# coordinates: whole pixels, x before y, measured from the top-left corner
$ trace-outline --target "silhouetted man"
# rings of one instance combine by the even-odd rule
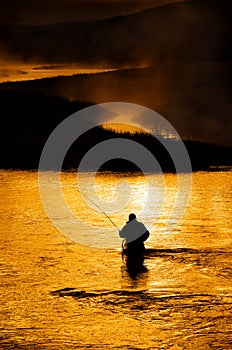
[[[149,235],[149,233],[145,225],[138,221],[137,222],[136,215],[132,213],[129,215],[129,219],[126,224],[119,233],[120,237],[125,239],[126,241],[126,246],[125,248],[127,249],[128,253],[136,254],[140,254],[144,252],[145,252],[144,242],[148,239]]]

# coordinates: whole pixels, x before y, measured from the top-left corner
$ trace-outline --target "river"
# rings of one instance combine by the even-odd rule
[[[73,240],[58,230],[48,217],[42,205],[38,187],[38,173],[31,171],[1,171],[0,172],[1,194],[1,243],[0,272],[1,278],[0,349],[47,349],[51,350],[88,349],[228,349],[232,347],[231,325],[232,319],[232,209],[231,201],[232,185],[232,171],[197,172],[192,175],[192,186],[191,197],[185,212],[171,232],[167,232],[165,224],[175,195],[176,175],[165,174],[165,202],[161,211],[157,212],[163,189],[160,174],[149,176],[155,187],[155,193],[143,215],[146,224],[152,222],[149,239],[146,244],[149,252],[137,271],[131,271],[124,257],[122,258],[117,230],[105,216],[84,200],[75,189],[76,174],[68,171],[61,176],[65,197],[76,216],[81,217],[81,222],[89,222],[94,230],[99,227],[111,233],[103,242],[104,248],[99,248],[90,233],[80,225],[80,236]],[[95,180],[97,194],[105,201],[109,201],[104,210],[110,209],[111,201],[117,197],[117,184],[119,180],[129,181],[132,193],[121,210],[115,209],[110,215],[117,226],[122,227],[127,219],[127,214],[133,211],[139,213],[144,204],[145,178],[135,174],[98,174]],[[89,194],[88,180],[92,177],[86,172],[83,176],[82,190]],[[96,231],[96,237],[103,234]],[[182,173],[183,180],[188,175]],[[120,196],[125,196],[122,190]]]

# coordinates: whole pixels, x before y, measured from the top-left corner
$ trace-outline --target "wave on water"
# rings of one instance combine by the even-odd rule
[[[112,312],[121,312],[127,317],[135,319],[139,319],[151,323],[159,323],[163,326],[170,328],[173,323],[180,334],[185,330],[186,335],[191,330],[195,329],[195,332],[209,332],[215,327],[224,324],[224,328],[217,331],[230,335],[228,321],[229,314],[232,310],[232,296],[217,296],[212,294],[196,293],[182,293],[168,294],[164,292],[158,292],[154,290],[136,290],[90,291],[80,290],[73,288],[65,288],[50,292],[54,296],[67,298],[71,297],[84,308],[90,306],[96,308],[106,309]]]

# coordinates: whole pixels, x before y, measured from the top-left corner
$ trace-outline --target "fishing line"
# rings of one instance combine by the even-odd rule
[[[88,199],[89,201],[93,203],[95,207],[99,209],[101,213],[105,215],[107,218],[114,226],[119,232],[121,230],[118,227],[112,220],[98,205],[88,196],[77,188],[73,186],[71,187],[73,188],[77,191],[82,195]]]

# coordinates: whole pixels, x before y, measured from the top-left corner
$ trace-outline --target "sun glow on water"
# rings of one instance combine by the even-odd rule
[[[125,348],[125,327],[127,330],[126,343],[134,344],[134,338],[138,347],[170,349],[170,344],[176,344],[184,349],[205,349],[210,344],[227,349],[231,349],[231,310],[232,306],[231,267],[231,219],[232,215],[231,194],[231,172],[198,172],[193,174],[193,190],[189,206],[182,220],[174,231],[166,234],[164,227],[175,197],[176,179],[174,174],[165,174],[165,199],[161,216],[157,218],[146,246],[154,251],[144,262],[144,271],[136,278],[130,276],[120,253],[121,240],[117,249],[98,249],[78,244],[66,237],[54,227],[44,211],[38,189],[37,172],[9,171],[0,171],[1,187],[1,259],[0,270],[2,279],[0,285],[2,300],[1,320],[2,332],[0,343],[5,348],[20,347],[31,350],[36,344],[47,349],[71,350],[75,346],[86,348],[104,348]],[[137,174],[106,174],[97,174],[95,186],[100,199],[116,200],[116,184],[121,180],[127,180],[132,188],[130,200],[125,208],[120,212],[109,215],[121,228],[127,219],[127,213],[141,208],[146,200],[147,187],[144,177]],[[84,198],[75,190],[77,173],[65,171],[62,175],[63,193],[72,209],[84,220],[89,220],[96,226],[101,225],[106,228],[111,224],[96,208],[90,208],[90,203],[84,203]],[[153,220],[162,197],[161,188],[162,176],[154,173],[150,179],[154,188],[150,200],[150,209],[144,214],[148,220]],[[91,194],[88,180],[90,175],[86,173],[83,179],[86,194]],[[53,186],[51,174],[46,174],[48,189]],[[85,236],[85,242],[91,242],[91,231],[82,232]],[[65,221],[70,218],[62,217],[62,211],[56,210],[57,219]],[[117,230],[113,227],[114,235],[118,235]],[[74,223],[69,222],[71,231]],[[81,234],[80,226],[76,233]]]

